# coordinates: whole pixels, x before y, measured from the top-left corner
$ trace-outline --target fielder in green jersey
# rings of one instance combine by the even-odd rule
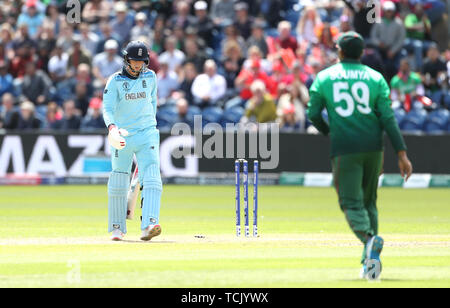
[[[364,42],[361,36],[354,32],[348,32],[341,35],[338,41],[338,46],[340,62],[320,72],[311,87],[307,113],[309,119],[318,130],[325,135],[330,135],[331,145],[331,154],[333,173],[333,182],[338,195],[340,206],[353,232],[365,245],[362,263],[366,265],[369,259],[378,259],[384,242],[378,235],[378,216],[376,204],[378,179],[382,169],[383,159],[383,133],[386,132],[399,158],[399,168],[402,176],[407,180],[412,172],[412,166],[406,154],[406,146],[391,108],[390,90],[386,81],[380,73],[360,63],[360,59],[364,48]],[[323,109],[327,109],[329,124],[325,122],[322,116]],[[367,267],[364,265],[365,277],[367,278]]]

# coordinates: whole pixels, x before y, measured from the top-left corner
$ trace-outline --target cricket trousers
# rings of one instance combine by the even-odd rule
[[[130,176],[133,159],[133,155],[135,155],[139,169],[138,175],[142,190],[141,199],[142,210],[141,225],[142,230],[146,229],[150,224],[158,224],[159,218],[160,202],[162,187],[160,172],[159,147],[160,140],[159,131],[155,128],[140,131],[133,135],[125,137],[126,145],[123,149],[117,150],[111,147],[111,151],[112,171],[108,183],[108,232],[118,229],[126,234],[127,195],[130,184]]]
[[[333,183],[337,193],[341,210],[342,210],[351,229],[361,242],[365,245],[372,236],[378,235],[378,213],[376,204],[377,198],[378,179],[382,168],[383,160],[383,152],[366,152],[339,156],[332,158],[333,178]]]

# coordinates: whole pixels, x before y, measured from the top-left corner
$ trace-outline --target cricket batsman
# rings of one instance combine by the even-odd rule
[[[139,168],[139,182],[142,190],[141,199],[142,210],[141,225],[142,235],[140,240],[147,241],[161,234],[161,228],[159,224],[160,204],[162,185],[160,173],[159,146],[159,132],[156,128],[157,94],[157,82],[155,73],[146,67],[149,60],[147,48],[144,43],[137,41],[131,41],[123,52],[124,56],[124,65],[121,71],[117,72],[110,76],[105,88],[103,98],[103,115],[105,123],[109,131],[108,139],[111,147],[112,170],[108,183],[108,232],[112,232],[111,239],[117,241],[122,240],[127,231],[126,225],[127,209],[127,196],[130,185],[130,178],[133,156],[135,154]]]
[[[316,78],[310,89],[310,100],[308,104],[307,115],[317,129],[324,135],[330,135],[331,145],[331,155],[334,186],[338,196],[340,206],[352,231],[365,246],[363,252],[361,278],[371,279],[377,279],[381,271],[380,255],[385,241],[378,235],[378,215],[376,203],[377,195],[378,179],[382,169],[383,159],[383,132],[386,132],[398,156],[398,165],[402,176],[406,181],[412,173],[412,166],[406,154],[406,146],[391,108],[390,91],[386,81],[380,73],[360,63],[360,59],[364,49],[364,42],[361,36],[355,32],[346,32],[339,37],[337,43],[340,62],[320,72]],[[329,126],[322,117],[322,111],[325,107],[328,114]]]

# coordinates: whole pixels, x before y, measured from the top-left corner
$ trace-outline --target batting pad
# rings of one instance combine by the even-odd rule
[[[130,175],[127,173],[116,172],[112,171],[110,175],[108,183],[108,232],[112,232],[114,229],[118,229],[125,233],[127,232],[126,227],[127,205],[127,195],[130,182]]]
[[[142,215],[141,228],[142,230],[146,229],[149,225],[155,225],[159,223],[160,205],[161,196],[162,192],[162,185],[159,166],[160,165],[154,164],[148,167],[145,171],[143,178],[142,201]]]

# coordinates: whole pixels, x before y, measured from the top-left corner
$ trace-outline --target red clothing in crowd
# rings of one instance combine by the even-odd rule
[[[259,69],[256,73],[252,70],[242,69],[237,78],[238,79],[243,78],[245,79],[244,83],[244,87],[241,92],[240,95],[242,99],[249,99],[252,97],[252,93],[250,89],[251,84],[256,80],[262,80],[266,87],[267,91],[275,97],[277,93],[277,85],[274,80],[263,71]]]

